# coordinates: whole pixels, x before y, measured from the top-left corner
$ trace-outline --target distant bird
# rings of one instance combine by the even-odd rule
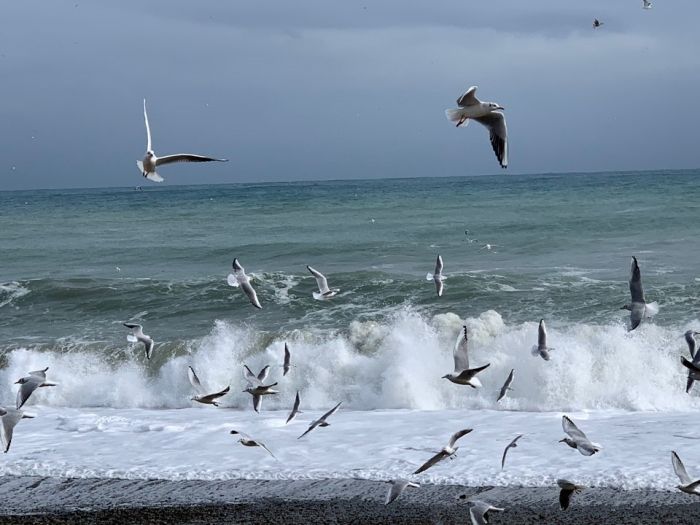
[[[579,492],[585,488],[584,486],[580,486],[573,483],[567,480],[563,479],[558,479],[557,483],[560,488],[559,502],[562,510],[566,510],[569,506],[572,495]]]
[[[426,280],[430,281],[434,281],[436,289],[437,297],[442,297],[444,285],[443,281],[444,279],[442,274],[443,266],[443,261],[442,257],[438,254],[434,273],[428,273],[426,276]]]
[[[689,494],[700,495],[700,480],[692,481],[687,472],[681,460],[675,451],[672,451],[672,464],[675,473],[681,481],[681,485],[676,486],[682,491]]]
[[[652,4],[649,0],[642,0],[642,8],[646,10],[652,9],[653,5]]]
[[[479,249],[487,249],[485,250],[490,251],[493,249],[491,248],[500,247],[500,245],[495,244],[490,244],[488,243],[484,245]]]
[[[519,434],[508,444],[504,450],[502,457],[502,470],[504,467],[505,461],[507,453],[510,448],[516,448],[517,446],[517,441],[524,435],[520,434]]]
[[[272,457],[276,459],[273,453],[269,450],[265,444],[260,441],[252,439],[251,437],[244,433],[235,430],[231,430],[230,434],[240,436],[239,442],[243,445],[249,447],[259,447],[263,449],[269,453]]]
[[[596,18],[595,18],[593,22],[593,28],[596,29],[604,25],[604,23],[600,21]]]
[[[297,391],[293,407],[285,423],[286,424],[287,424],[295,418],[297,414],[302,413],[299,409],[300,403],[300,398],[299,391]]]
[[[146,108],[146,99],[143,103],[145,123],[147,135],[147,149],[144,157],[142,161],[137,161],[137,166],[145,178],[155,182],[162,182],[164,179],[155,171],[158,166],[179,162],[209,162],[214,161],[223,162],[227,162],[227,159],[220,159],[191,154],[177,154],[161,157],[157,157],[152,149],[150,128]]]
[[[539,356],[548,361],[550,360],[550,356],[549,352],[555,349],[547,346],[547,334],[544,319],[541,319],[539,323],[538,330],[538,344],[532,347],[532,351],[531,352],[533,356]]]
[[[126,327],[132,329],[132,334],[127,335],[127,340],[132,343],[140,342],[144,345],[146,358],[150,360],[154,346],[154,342],[152,338],[148,335],[144,334],[142,325],[138,324],[126,323],[122,323]]]
[[[191,398],[191,400],[204,404],[210,404],[218,407],[217,399],[227,394],[230,390],[230,386],[228,386],[224,389],[215,393],[206,394],[202,384],[192,366],[188,366],[188,377],[192,385],[198,393],[198,394]]]
[[[504,508],[500,508],[490,505],[490,504],[480,500],[472,500],[469,502],[470,506],[469,512],[472,525],[485,525],[489,523],[488,518],[488,512],[501,512],[505,510]]]
[[[490,363],[474,369],[469,369],[468,344],[467,327],[463,325],[463,329],[460,334],[453,351],[454,368],[454,372],[443,376],[442,377],[456,384],[469,386],[473,388],[477,388],[482,386],[481,382],[475,375],[489,367]]]
[[[507,392],[513,390],[510,386],[512,384],[514,377],[514,369],[512,369],[503,385],[500,390],[499,396],[497,402],[504,398],[507,394]]]
[[[644,318],[650,318],[658,312],[658,304],[655,302],[651,303],[647,303],[645,299],[641,279],[641,272],[636,257],[632,257],[631,272],[629,283],[629,287],[631,296],[631,303],[620,308],[630,311],[630,326],[628,330],[631,331],[637,328]]]
[[[301,435],[296,439],[300,439],[313,430],[317,427],[326,427],[330,425],[326,420],[338,410],[342,402],[340,402],[334,407],[328,411],[316,420],[312,421],[307,430]]]
[[[28,375],[19,379],[14,383],[21,385],[17,393],[16,402],[16,409],[19,410],[26,402],[35,390],[40,387],[45,387],[56,386],[55,383],[46,382],[46,373],[48,367],[44,368],[46,369],[28,372]]]
[[[577,450],[584,456],[590,456],[600,451],[601,449],[599,445],[590,441],[587,437],[573,422],[570,418],[565,415],[562,418],[562,426],[564,431],[568,436],[558,441],[568,444],[566,445]]]
[[[244,269],[235,257],[232,264],[233,269],[233,273],[229,274],[227,278],[227,283],[233,287],[240,287],[247,297],[252,305],[259,309],[263,309],[258,299],[256,292],[250,282],[249,278],[246,274]]]
[[[283,376],[287,376],[286,375],[289,371],[291,367],[291,354],[288,347],[287,343],[285,341],[284,351],[283,372]]]
[[[251,394],[253,401],[253,407],[255,411],[259,413],[262,401],[262,396],[267,395],[274,395],[279,393],[278,391],[271,389],[278,384],[277,382],[267,385],[263,384],[269,373],[269,365],[263,368],[256,377],[246,365],[244,365],[244,376],[248,383],[248,387],[242,391]]]
[[[458,108],[445,110],[447,118],[452,122],[456,123],[456,127],[466,127],[471,119],[477,121],[489,130],[491,145],[502,169],[507,168],[508,160],[507,128],[504,114],[500,112],[505,109],[496,103],[488,102],[482,102],[475,97],[477,86],[471,86],[457,101]]]
[[[459,448],[455,446],[456,442],[462,437],[472,431],[474,429],[463,429],[453,434],[450,439],[447,445],[416,470],[414,474],[422,473],[436,464],[445,459],[454,455]]]
[[[308,270],[315,278],[320,292],[312,292],[314,299],[321,300],[325,300],[331,298],[341,291],[338,289],[329,289],[326,277],[321,273],[313,268],[307,265]]]
[[[390,487],[386,498],[385,505],[388,505],[395,501],[403,492],[407,487],[418,488],[421,486],[419,484],[405,479],[398,479],[387,482],[391,483],[391,487]]]
[[[0,435],[0,440],[1,438],[4,453],[8,452],[12,441],[14,428],[22,418],[33,418],[34,416],[25,414],[23,411],[10,408],[0,407],[0,419],[2,426],[2,431]]]

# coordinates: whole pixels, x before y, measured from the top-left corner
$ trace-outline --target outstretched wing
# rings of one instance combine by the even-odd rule
[[[287,343],[285,341],[284,352],[283,372],[283,376],[287,374],[290,368],[291,364],[291,354],[288,347]]]
[[[255,386],[259,386],[262,384],[258,378],[250,369],[247,365],[244,365],[244,369],[243,373],[245,378],[251,385]]]
[[[560,505],[562,510],[566,510],[569,506],[571,497],[574,491],[573,489],[561,489],[559,499]]]
[[[341,401],[334,407],[321,416],[322,417],[318,420],[320,421],[324,421],[329,417],[335,413],[339,408],[342,403],[342,401]]]
[[[435,270],[434,274],[434,278],[440,276],[441,276],[443,268],[443,261],[441,255],[437,255]]]
[[[677,475],[683,485],[689,485],[692,481],[687,472],[681,460],[675,451],[672,451],[672,463],[675,474]]]
[[[541,319],[539,323],[538,332],[538,348],[547,348],[547,340],[546,342],[547,337],[546,328],[545,324],[544,319]]]
[[[577,442],[582,441],[589,441],[587,437],[573,422],[568,416],[564,415],[562,418],[562,425],[564,432],[570,436],[573,440]]]
[[[457,374],[465,370],[469,369],[468,342],[467,327],[465,325],[460,333],[453,352],[455,372]]]
[[[442,450],[436,454],[432,457],[415,471],[414,474],[418,474],[423,472],[430,468],[447,457],[448,457],[448,453]]]
[[[311,274],[315,277],[320,293],[324,294],[330,291],[328,286],[326,277],[322,274],[313,268],[307,265],[307,268]]]
[[[507,168],[508,162],[507,128],[504,114],[497,112],[492,112],[485,116],[473,119],[488,128],[490,135],[490,141],[494,152],[502,168]]]
[[[189,154],[176,154],[156,158],[156,166],[166,165],[166,164],[182,162],[210,162],[214,161],[223,162],[227,162],[229,159],[220,159],[203,156],[199,155]]]
[[[450,439],[448,443],[448,447],[453,448],[455,444],[460,438],[469,433],[474,429],[463,429],[453,434]]]
[[[191,366],[188,366],[188,377],[191,384],[196,390],[201,391],[202,387],[201,382],[196,374],[194,370]]]
[[[149,123],[147,114],[146,105],[146,99],[144,99],[143,102],[144,116],[147,135],[147,151],[152,151],[151,135]]]
[[[629,287],[631,295],[632,302],[645,302],[644,297],[643,289],[641,279],[641,274],[639,266],[636,257],[632,257],[631,269],[631,273],[629,283]]]
[[[478,86],[471,86],[462,96],[457,99],[457,105],[461,107],[473,105],[480,103],[480,101],[476,98],[475,94]]]

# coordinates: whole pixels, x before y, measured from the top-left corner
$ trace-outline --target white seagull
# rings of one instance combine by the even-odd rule
[[[144,116],[147,135],[147,149],[144,157],[142,161],[136,161],[137,166],[144,177],[155,182],[162,182],[164,179],[156,172],[156,168],[162,165],[179,162],[209,162],[214,161],[223,162],[227,162],[227,159],[220,159],[191,154],[177,154],[161,157],[157,157],[152,147],[150,130],[146,107],[146,102],[145,98],[143,103],[144,111]]]
[[[443,376],[442,377],[456,384],[469,386],[473,388],[477,388],[482,386],[481,382],[475,375],[489,367],[490,363],[474,369],[469,369],[468,344],[467,327],[463,325],[463,330],[460,334],[453,351],[454,367],[454,372]]]
[[[302,413],[299,409],[300,403],[300,398],[299,391],[297,391],[293,407],[285,423],[286,424],[287,424],[295,418],[297,414]]]
[[[421,486],[419,484],[405,479],[397,479],[386,482],[391,484],[386,498],[385,505],[388,505],[395,501],[403,492],[407,487],[418,488]]]
[[[631,331],[637,328],[644,318],[648,318],[658,313],[658,304],[655,302],[647,303],[645,299],[641,279],[641,272],[636,257],[632,257],[631,272],[629,282],[629,286],[631,297],[631,303],[620,308],[630,311],[630,326],[628,330]]]
[[[33,418],[34,416],[25,414],[23,411],[10,408],[0,407],[0,418],[2,426],[2,431],[0,436],[4,453],[8,453],[12,440],[14,427],[18,424],[21,419],[26,418]]]
[[[287,343],[285,341],[284,351],[283,372],[283,376],[287,376],[286,375],[289,371],[291,367],[291,354],[288,347]]]
[[[652,9],[653,5],[651,4],[653,3],[648,0],[642,0],[642,8],[646,10]]]
[[[549,351],[553,350],[555,349],[547,346],[547,334],[544,319],[541,319],[539,323],[538,330],[538,344],[533,346],[531,351],[533,356],[541,356],[544,360],[549,361],[550,357]]]
[[[313,268],[307,265],[308,270],[315,278],[320,292],[313,292],[314,299],[321,300],[325,300],[330,298],[336,295],[341,290],[337,289],[330,289],[328,286],[327,280],[325,276]]]
[[[675,473],[681,481],[681,485],[677,486],[681,491],[689,494],[700,495],[700,480],[693,481],[689,476],[681,460],[675,451],[672,451],[672,464]]]
[[[126,323],[122,323],[126,327],[132,329],[132,334],[127,335],[127,340],[132,343],[140,342],[144,344],[146,358],[150,360],[154,346],[154,341],[150,336],[143,333],[143,329],[142,325],[138,324]]]
[[[601,450],[601,448],[599,444],[591,442],[587,437],[573,422],[570,418],[563,414],[562,419],[562,426],[564,431],[568,436],[558,441],[560,442],[564,442],[570,447],[578,450],[583,456],[590,456]]]
[[[436,261],[435,269],[434,273],[428,273],[426,276],[426,280],[430,281],[434,281],[436,288],[436,292],[438,297],[442,297],[444,285],[443,282],[444,278],[442,274],[443,266],[443,261],[442,257],[438,254]]]
[[[453,434],[450,439],[447,445],[416,470],[413,474],[418,474],[425,471],[439,462],[455,454],[459,448],[455,446],[456,442],[462,437],[472,431],[474,429],[463,429]]]
[[[700,352],[697,352],[695,358],[692,362],[687,360],[684,356],[681,356],[681,362],[688,370],[688,377],[686,387],[686,392],[689,393],[695,381],[700,380]]]
[[[255,411],[259,413],[261,406],[263,395],[271,395],[278,394],[278,391],[271,389],[278,384],[277,382],[267,385],[263,384],[269,373],[269,365],[264,367],[257,376],[254,375],[247,365],[244,365],[244,376],[248,383],[247,388],[242,391],[251,394],[253,401],[253,407]]]
[[[46,369],[29,372],[28,376],[22,377],[14,383],[21,385],[17,393],[16,402],[16,409],[19,410],[25,403],[35,390],[40,387],[45,387],[56,386],[55,383],[46,382],[46,373],[48,367],[44,368]]]
[[[512,369],[501,388],[497,402],[498,402],[506,396],[507,392],[513,390],[510,386],[512,384],[514,377],[514,369]]]
[[[232,264],[233,269],[233,273],[229,274],[227,278],[227,283],[233,287],[240,287],[242,291],[246,294],[251,304],[258,309],[263,309],[258,299],[256,292],[252,286],[248,277],[242,266],[235,257]]]
[[[504,508],[500,508],[490,505],[490,504],[480,500],[472,500],[469,502],[470,506],[469,512],[472,525],[485,525],[489,523],[488,518],[488,512],[501,512],[505,510]]]
[[[313,430],[317,427],[326,427],[330,425],[327,423],[326,419],[335,413],[339,408],[342,402],[339,402],[336,406],[321,416],[319,419],[312,421],[307,430],[301,435],[296,439],[300,439]]]
[[[240,436],[239,442],[244,446],[251,447],[261,447],[270,454],[273,458],[277,459],[271,451],[267,447],[265,444],[257,440],[253,439],[245,433],[231,429],[230,434]]]
[[[502,457],[502,468],[503,470],[506,458],[507,453],[510,448],[516,448],[517,446],[517,441],[524,435],[520,434],[519,434],[508,444],[504,450]]]
[[[501,167],[506,168],[508,164],[508,154],[507,131],[505,116],[499,110],[505,110],[500,105],[490,102],[482,102],[475,97],[477,86],[471,86],[457,101],[458,108],[445,110],[448,120],[455,123],[457,127],[466,127],[471,119],[475,120],[486,127],[489,131],[491,144]]]
[[[191,398],[191,400],[204,404],[210,404],[218,407],[217,399],[227,394],[230,390],[230,386],[228,386],[224,389],[215,393],[206,393],[206,391],[203,387],[200,380],[197,375],[192,366],[188,366],[188,377],[190,382],[197,392],[197,395]]]

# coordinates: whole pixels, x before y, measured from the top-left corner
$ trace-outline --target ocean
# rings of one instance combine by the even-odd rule
[[[29,371],[49,367],[48,378],[60,385],[35,391],[25,408],[37,418],[20,422],[0,473],[90,477],[161,477],[169,479],[356,477],[379,479],[409,473],[460,428],[474,426],[475,431],[463,439],[460,454],[475,458],[446,462],[426,472],[422,479],[446,483],[551,484],[564,464],[593,486],[674,488],[669,451],[676,448],[690,470],[700,471],[697,393],[685,394],[686,373],[678,358],[688,352],[682,334],[689,328],[700,329],[697,307],[700,285],[698,228],[700,170],[582,174],[562,174],[217,185],[0,192],[0,399],[12,406],[17,391],[14,382]],[[490,363],[477,390],[452,384],[441,377],[452,370],[452,349],[463,323],[469,328],[471,366]],[[647,301],[659,302],[658,316],[627,332],[630,256],[638,257]],[[243,374],[243,363],[256,371],[268,364],[280,394],[264,398],[262,415],[253,413]],[[588,459],[560,443],[562,412],[574,418],[604,450]],[[219,408],[194,404],[186,368],[190,364],[211,391],[231,385]],[[263,310],[254,309],[242,293],[225,282],[235,256],[253,279]],[[237,445],[227,431],[237,426],[265,442],[285,464]],[[156,342],[152,360],[146,361],[142,346],[127,343],[124,321],[140,322]],[[546,319],[553,358],[548,363],[531,355],[540,318]],[[327,302],[312,299],[316,284],[305,265],[316,267],[340,293]],[[311,420],[340,401],[344,403],[330,424],[296,441]],[[500,471],[500,452],[516,433],[526,433],[506,474]],[[444,258],[445,295],[436,298],[434,284],[426,280],[439,253]],[[514,390],[499,404],[496,396],[510,370],[515,369]],[[303,414],[283,425],[297,390],[301,392]],[[285,341],[292,352],[292,370],[283,378],[281,368]],[[204,437],[213,444],[193,457],[190,449]],[[647,455],[625,448],[631,439],[644,445]],[[236,460],[221,462],[221,446]],[[159,443],[145,458],[142,450],[155,440]],[[89,445],[97,455],[81,453]]]

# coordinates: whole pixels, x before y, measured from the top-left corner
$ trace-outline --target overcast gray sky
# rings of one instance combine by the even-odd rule
[[[448,0],[442,1],[378,0],[163,0],[159,1],[25,0],[0,2],[0,189],[148,185],[134,165],[146,149],[141,99],[147,98],[156,154],[189,152],[228,157],[228,164],[174,165],[159,170],[170,184],[357,178],[476,175],[500,172],[484,128],[476,124],[457,130],[447,122],[443,113],[469,85],[478,85],[480,99],[498,102],[506,108],[510,145],[510,172],[518,173],[686,168],[697,168],[700,72],[699,0],[657,0],[652,11],[641,10],[641,0]],[[597,31],[590,26],[595,16],[606,24]]]

